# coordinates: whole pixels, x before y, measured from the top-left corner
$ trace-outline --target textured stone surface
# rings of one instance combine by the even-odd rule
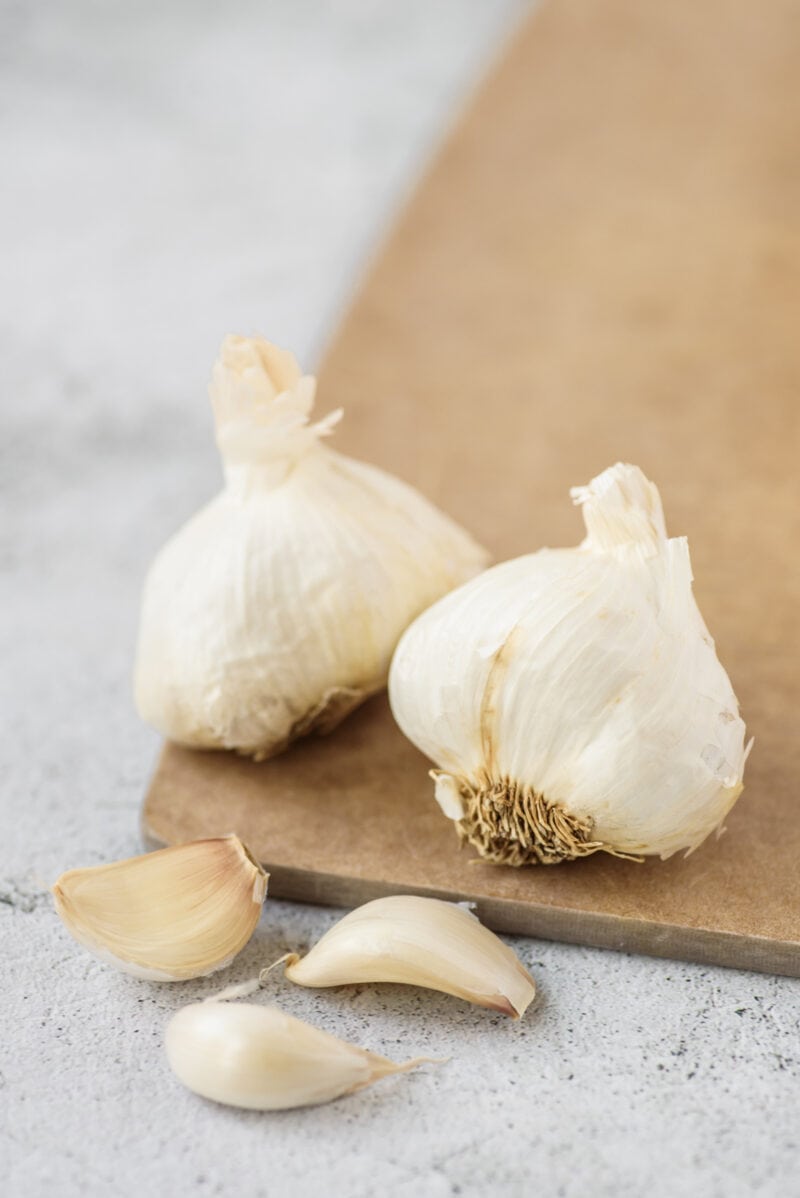
[[[268,989],[293,1013],[397,1059],[420,1053],[451,1058],[324,1108],[269,1116],[215,1107],[182,1090],[165,1068],[163,1026],[170,1012],[223,982],[159,988],[117,975],[76,948],[53,915],[46,888],[61,870],[137,852],[137,813],[158,741],[135,717],[129,693],[139,587],[148,561],[164,538],[215,489],[219,476],[204,385],[218,341],[227,329],[263,330],[314,363],[373,245],[475,76],[523,11],[518,0],[387,3],[138,3],[45,0],[0,8],[0,150],[5,167],[0,209],[0,351],[3,363],[0,565],[3,577],[2,671],[3,853],[0,862],[4,1032],[0,1049],[0,1169],[8,1196],[178,1194],[447,1196],[451,1195],[797,1195],[800,982],[526,941],[515,945],[541,985],[537,1005],[519,1026],[441,996],[389,986],[313,994],[274,978]],[[241,981],[282,951],[315,940],[336,916],[330,911],[273,903],[251,945],[223,981]]]

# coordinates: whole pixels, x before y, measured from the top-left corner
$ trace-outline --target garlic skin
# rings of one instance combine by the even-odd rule
[[[401,894],[371,901],[346,915],[317,942],[303,959],[291,953],[284,973],[288,979],[303,986],[324,987],[360,983],[387,982],[417,985],[449,994],[519,1019],[535,996],[535,983],[511,949],[463,906],[431,898]]]
[[[173,1016],[166,1030],[166,1052],[172,1070],[186,1087],[205,1098],[237,1107],[260,1110],[279,1110],[320,1104],[357,1091],[386,1076],[410,1070],[426,1059],[420,1058],[401,1065],[344,1041],[271,1007],[245,1003],[203,1002],[184,1007]]]
[[[248,942],[258,922],[266,893],[268,877],[235,834],[217,838],[200,840],[109,864],[65,872],[52,887],[56,910],[74,938],[96,956],[124,972],[147,980],[176,981],[205,976],[227,966]]]
[[[153,563],[145,583],[135,675],[135,699],[141,717],[170,739],[190,747],[232,749],[259,759],[275,754],[304,733],[329,731],[356,706],[386,685],[391,655],[403,630],[426,606],[485,567],[487,555],[467,534],[407,485],[376,468],[341,455],[323,444],[342,412],[310,425],[316,380],[302,375],[292,355],[258,338],[228,336],[213,371],[211,394],[226,480],[224,490],[167,542]]]
[[[399,643],[391,668],[388,696],[400,729],[439,767],[433,773],[436,799],[462,835],[487,860],[505,864],[552,863],[601,851],[638,857],[695,849],[722,822],[741,791],[747,749],[737,701],[693,597],[691,568],[686,538],[667,538],[658,490],[635,466],[617,464],[571,494],[583,513],[588,537],[575,549],[546,549],[496,566],[435,604],[408,629]]]

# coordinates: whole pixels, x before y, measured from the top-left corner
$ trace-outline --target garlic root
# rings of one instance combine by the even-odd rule
[[[462,799],[456,818],[459,837],[477,849],[482,858],[492,863],[519,866],[529,864],[553,864],[589,856],[601,850],[618,857],[641,862],[643,857],[617,850],[592,838],[592,821],[579,819],[569,814],[562,805],[550,802],[545,797],[511,782],[501,783],[475,791],[466,783],[433,769],[430,773],[437,787],[437,799],[445,781],[450,794],[455,788]]]

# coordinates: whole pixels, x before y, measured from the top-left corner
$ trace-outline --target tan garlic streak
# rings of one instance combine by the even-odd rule
[[[398,1064],[319,1030],[274,1008],[243,1003],[207,1002],[186,1006],[171,1019],[166,1032],[166,1050],[171,1069],[185,1086],[204,1097],[222,1103],[250,1109],[275,1110],[320,1104],[360,1089],[388,1075],[409,1070],[427,1059],[422,1058]]]
[[[512,951],[463,906],[431,898],[405,895],[380,898],[361,906],[343,918],[302,958],[292,953],[287,959],[286,977],[302,986],[323,987],[366,982],[387,982],[413,984],[447,993],[518,1018],[523,1014],[535,995],[535,982]]]
[[[152,980],[172,981],[203,976],[225,967],[248,942],[258,922],[267,889],[268,877],[235,834],[222,837],[201,840],[109,864],[65,872],[52,888],[56,909],[73,937],[101,959],[132,975]]]

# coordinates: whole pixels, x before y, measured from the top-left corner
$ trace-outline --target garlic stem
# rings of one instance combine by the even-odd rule
[[[52,887],[56,910],[74,938],[101,959],[134,976],[152,980],[172,981],[204,976],[227,966],[248,941],[258,922],[266,893],[268,877],[235,834],[222,837],[200,840],[105,865],[68,871]]]
[[[461,905],[425,897],[402,895],[374,900],[352,911],[331,928],[303,958],[291,953],[284,973],[290,980],[306,987],[324,987],[369,982],[405,983],[438,990],[519,1019],[535,996],[535,983],[511,949]]]
[[[273,1007],[242,1003],[209,1002],[187,1005],[172,1018],[166,1031],[166,1051],[171,1068],[182,1083],[197,1094],[214,1101],[248,1109],[275,1110],[315,1105],[361,1089],[386,1076],[411,1070],[429,1058],[419,1058],[400,1064],[334,1037]]]

